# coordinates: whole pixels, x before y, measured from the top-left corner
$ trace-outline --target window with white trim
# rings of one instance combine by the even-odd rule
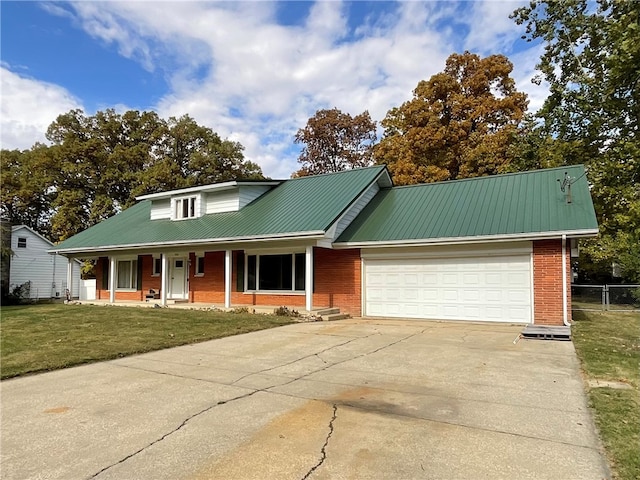
[[[286,254],[248,255],[245,263],[246,267],[246,291],[279,291],[304,292],[305,288],[306,260],[304,253]]]
[[[18,237],[17,242],[17,248],[26,248],[27,246],[27,238],[25,237]]]
[[[137,285],[137,260],[118,260],[117,265],[116,288],[126,290],[136,289]]]
[[[205,272],[205,257],[203,256],[196,256],[195,271],[195,275],[198,276],[203,276]]]
[[[174,199],[173,219],[176,220],[194,218],[198,216],[196,211],[197,201],[197,196],[192,196],[188,197],[185,197]]]
[[[153,258],[153,269],[152,276],[158,276],[161,274],[162,266],[162,262],[161,258]]]

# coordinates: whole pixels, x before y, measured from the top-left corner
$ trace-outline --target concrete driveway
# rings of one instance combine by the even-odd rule
[[[434,478],[601,479],[609,476],[586,402],[578,363],[571,342],[523,340],[512,343],[523,327],[498,324],[357,320],[300,324],[71,369],[2,382],[1,478],[5,479],[47,478],[70,479],[393,479]]]

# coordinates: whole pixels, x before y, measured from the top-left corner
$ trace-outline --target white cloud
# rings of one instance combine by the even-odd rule
[[[509,16],[521,4],[511,1],[480,0],[467,4],[471,7],[466,10],[468,16],[466,20],[470,28],[464,43],[465,49],[486,54],[491,54],[511,51],[512,46],[519,38],[520,27]]]
[[[519,40],[519,30],[508,16],[517,3],[485,1],[476,3],[436,2],[400,2],[366,17],[361,25],[351,25],[347,5],[340,2],[318,2],[311,6],[307,19],[292,25],[278,24],[276,5],[270,2],[77,2],[59,15],[73,15],[74,22],[94,37],[116,46],[121,55],[136,60],[146,68],[165,73],[171,89],[155,106],[162,117],[187,114],[221,134],[244,145],[246,158],[260,164],[265,174],[274,177],[287,177],[298,168],[293,136],[319,108],[337,107],[354,115],[368,109],[374,120],[382,120],[389,109],[409,99],[418,82],[442,70],[447,55],[468,48],[483,55],[505,52],[517,66],[513,73],[520,88],[531,95],[531,107],[539,105],[546,94],[545,88],[538,89],[529,82],[539,52],[531,49],[511,57],[512,43]],[[466,25],[468,34],[462,39],[456,25]]]
[[[82,108],[81,102],[63,88],[59,86],[22,76],[10,70],[9,65],[2,65],[0,76],[1,85],[0,114],[0,146],[4,149],[27,149],[37,142],[46,142],[45,133],[49,125],[61,114],[73,109]]]

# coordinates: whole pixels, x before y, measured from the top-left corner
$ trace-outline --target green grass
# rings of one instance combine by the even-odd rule
[[[584,312],[574,311],[573,341],[587,379],[595,379],[622,382],[633,388],[622,390],[610,388],[594,388],[588,389],[590,404],[594,410],[596,422],[615,478],[625,480],[640,479],[640,398],[639,394],[640,378],[640,313],[614,312]]]
[[[4,379],[21,375],[52,370],[115,358],[274,327],[290,323],[292,318],[279,316],[177,309],[163,309],[105,306],[49,304],[2,307],[0,321],[0,377]]]

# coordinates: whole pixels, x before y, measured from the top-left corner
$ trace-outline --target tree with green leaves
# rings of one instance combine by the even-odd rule
[[[373,163],[372,148],[377,138],[376,133],[376,123],[371,120],[368,110],[354,117],[336,108],[318,110],[308,121],[305,127],[298,130],[295,136],[295,143],[304,145],[298,161],[303,167],[293,175],[302,176],[335,172],[368,166]]]
[[[509,147],[513,142],[527,107],[527,95],[516,90],[514,79],[510,76],[514,66],[504,55],[493,55],[483,58],[469,52],[449,55],[444,71],[418,83],[411,100],[389,111],[382,122],[385,132],[374,153],[376,163],[387,164],[396,185],[431,182],[501,173],[508,170],[511,159]]]
[[[59,116],[50,126],[46,134],[51,146],[37,145],[26,151],[2,151],[2,204],[0,213],[12,223],[24,223],[54,240],[63,240],[132,205],[136,196],[150,193],[235,179],[263,178],[259,166],[244,159],[240,143],[222,139],[208,127],[201,126],[188,116],[163,120],[154,112],[128,111],[121,115],[112,110],[100,111],[90,117],[77,109]]]
[[[525,40],[543,42],[544,50],[537,67],[541,74],[535,80],[548,82],[551,92],[537,116],[540,120],[523,140],[524,144],[540,142],[554,147],[540,149],[537,154],[530,150],[529,164],[544,166],[552,154],[563,159],[561,164],[585,163],[587,169],[600,228],[600,237],[594,241],[585,242],[583,252],[590,257],[584,262],[592,265],[591,276],[610,274],[612,262],[620,264],[626,279],[640,278],[637,262],[630,261],[625,252],[637,251],[640,240],[640,142],[639,134],[640,104],[640,41],[639,9],[636,2],[603,0],[593,2],[585,0],[536,1],[513,12],[512,16],[518,24],[525,26]]]

